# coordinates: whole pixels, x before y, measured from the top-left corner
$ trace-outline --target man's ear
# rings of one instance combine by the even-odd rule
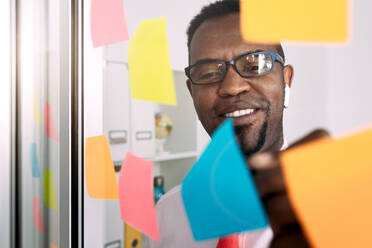
[[[186,82],[187,86],[187,87],[191,96],[193,95],[192,92],[192,87],[191,82],[188,78]]]
[[[284,81],[290,88],[292,83],[294,73],[294,69],[292,65],[287,65],[285,67],[284,65],[283,71],[283,75]]]

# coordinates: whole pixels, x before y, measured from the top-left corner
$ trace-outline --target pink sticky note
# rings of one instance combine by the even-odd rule
[[[44,222],[43,224],[43,219],[40,206],[40,198],[38,197],[33,197],[32,215],[35,229],[43,233],[45,233]]]
[[[119,177],[119,196],[121,217],[124,222],[141,232],[158,241],[160,241],[160,236],[157,221],[153,189],[153,164],[152,162],[135,156],[128,151],[123,162]]]
[[[46,102],[44,108],[44,125],[45,131],[48,137],[53,140],[57,142],[59,141],[59,140],[55,124],[53,117],[52,111],[52,107],[50,103]]]
[[[91,35],[93,43],[93,47],[97,47],[125,41],[129,40],[129,36],[125,17],[123,0],[91,0]]]

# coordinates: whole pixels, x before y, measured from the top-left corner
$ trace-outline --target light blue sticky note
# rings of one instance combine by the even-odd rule
[[[36,178],[40,178],[39,162],[38,159],[37,151],[37,147],[36,143],[32,143],[30,146],[30,160],[32,173],[32,177]]]
[[[182,183],[182,198],[195,241],[210,239],[244,231],[250,231],[264,228],[268,226],[268,220],[259,196],[254,182],[239,146],[235,138],[235,134],[232,120],[228,119],[220,126],[214,134],[210,143],[200,158],[192,168]]]

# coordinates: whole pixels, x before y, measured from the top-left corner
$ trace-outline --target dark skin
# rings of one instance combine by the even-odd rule
[[[274,233],[274,238],[270,247],[308,247],[309,245],[288,199],[279,156],[279,152],[283,144],[283,108],[284,88],[285,84],[291,87],[293,76],[293,67],[289,65],[283,66],[275,61],[273,71],[265,75],[254,78],[243,78],[229,65],[225,78],[221,83],[209,85],[194,85],[187,79],[187,86],[193,99],[197,114],[206,131],[211,135],[226,118],[225,114],[236,110],[249,109],[255,109],[254,115],[233,117],[236,135],[254,177],[259,193],[264,205]],[[277,51],[274,45],[244,42],[240,34],[238,14],[230,14],[225,16],[206,20],[196,31],[191,42],[189,51],[190,65],[205,59],[215,59],[227,61],[234,59],[242,54],[259,50],[266,51]],[[319,130],[309,134],[291,147],[329,135],[325,131]]]

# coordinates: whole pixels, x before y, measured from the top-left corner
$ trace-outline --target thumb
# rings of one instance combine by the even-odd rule
[[[326,138],[331,138],[331,137],[328,131],[324,129],[316,129],[308,134],[302,138],[298,140],[289,146],[288,149],[290,149],[316,140]]]

